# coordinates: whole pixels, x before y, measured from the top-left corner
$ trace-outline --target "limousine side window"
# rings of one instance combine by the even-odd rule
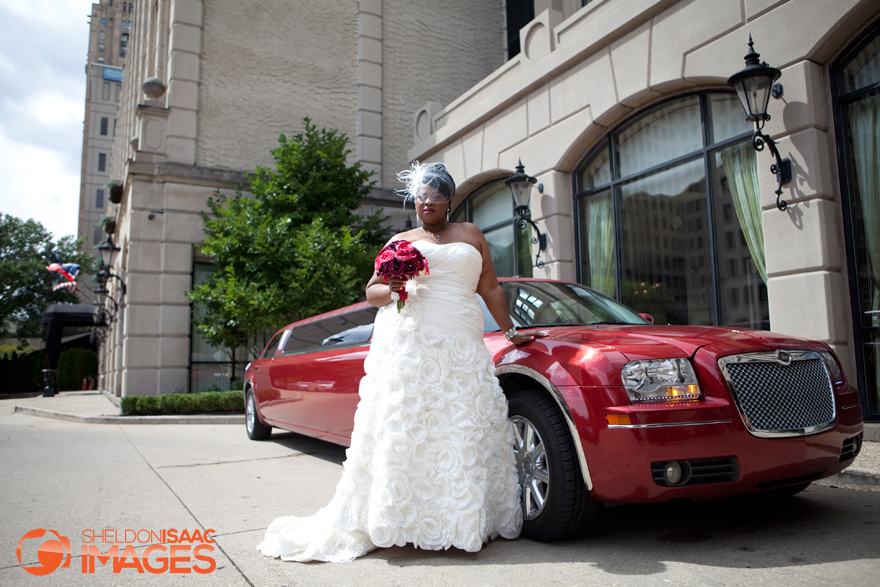
[[[284,343],[291,330],[284,330],[284,331],[277,333],[265,350],[261,357],[262,358],[272,358],[279,354],[279,351],[284,348]]]
[[[323,319],[294,328],[284,348],[284,353],[296,353],[330,346],[364,344],[368,343],[372,334],[374,318],[379,308],[371,307],[365,308],[344,314]]]

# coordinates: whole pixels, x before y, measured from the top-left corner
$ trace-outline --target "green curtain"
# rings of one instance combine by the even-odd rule
[[[616,297],[616,287],[614,245],[614,226],[613,221],[611,191],[587,199],[588,211],[588,253],[590,268],[590,287],[612,297]]]
[[[767,282],[765,249],[759,187],[756,152],[749,141],[720,151],[721,158],[739,223],[755,265],[763,281]]]
[[[865,244],[874,287],[869,300],[869,309],[875,311],[880,310],[880,97],[874,96],[851,105],[850,116],[856,173],[858,178],[858,192],[862,210]]]
[[[527,223],[522,229],[519,222],[514,222],[514,229],[515,233],[517,257],[516,262],[516,276],[533,278],[533,262],[531,239],[532,229]]]

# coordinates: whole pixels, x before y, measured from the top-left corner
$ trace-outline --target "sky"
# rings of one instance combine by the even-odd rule
[[[35,219],[51,232],[55,241],[63,236],[76,234],[79,196],[86,80],[85,70],[92,0],[0,0],[0,212],[26,220]]]

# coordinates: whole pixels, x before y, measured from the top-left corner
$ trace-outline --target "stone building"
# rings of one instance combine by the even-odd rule
[[[299,132],[306,116],[320,128],[334,128],[348,135],[354,159],[376,173],[374,195],[363,203],[363,214],[383,207],[393,226],[404,226],[408,215],[392,190],[397,188],[395,174],[408,165],[406,151],[413,143],[413,114],[427,102],[449,103],[504,63],[503,13],[494,2],[452,1],[443,3],[444,19],[426,18],[437,13],[431,1],[265,0],[242,9],[241,3],[230,0],[137,0],[112,163],[112,179],[123,182],[122,200],[114,210],[118,223],[112,239],[121,250],[112,269],[128,286],[119,311],[105,332],[101,353],[103,386],[117,395],[154,394],[227,386],[231,373],[229,357],[205,344],[192,329],[187,290],[209,270],[194,248],[204,235],[200,215],[208,198],[217,188],[231,193],[257,165],[270,166],[279,135]],[[119,282],[111,280],[111,296],[120,299]]]
[[[184,293],[199,270],[192,246],[202,237],[197,214],[211,189],[227,189],[256,163],[265,164],[276,136],[309,114],[319,125],[338,128],[353,138],[354,156],[376,171],[381,183],[365,209],[386,203],[395,173],[413,159],[444,161],[458,182],[454,218],[474,221],[485,230],[499,274],[526,274],[582,281],[660,319],[682,323],[760,328],[826,341],[836,349],[851,380],[858,383],[868,418],[880,418],[877,351],[880,346],[880,193],[876,139],[880,117],[880,4],[871,0],[493,0],[461,2],[402,1],[264,2],[244,15],[233,2],[187,0],[143,2],[135,4],[137,54],[126,68],[123,142],[117,137],[113,172],[125,185],[116,238],[122,249],[117,269],[129,282],[129,294],[105,357],[106,386],[120,394],[157,393],[192,387],[200,368]],[[762,59],[781,70],[780,91],[768,106],[772,119],[762,128],[792,165],[792,179],[781,187],[786,210],[779,210],[770,150],[755,151],[751,143],[754,129],[726,80],[743,68],[750,34]],[[504,182],[520,163],[541,184],[531,199],[531,218],[548,240],[546,250],[528,242],[532,228],[521,229]],[[148,77],[160,81],[152,99],[140,92]],[[540,254],[540,267],[522,260]]]
[[[133,3],[106,0],[93,4],[90,17],[88,50],[85,70],[87,78],[84,123],[80,194],[77,237],[84,238],[84,250],[94,254],[94,247],[102,242],[106,236],[101,226],[109,201],[110,163],[117,121],[117,109],[120,102],[123,73],[133,15]],[[91,282],[83,282],[80,287],[92,288]]]
[[[880,277],[880,165],[876,138],[880,132],[880,4],[871,1],[773,0],[720,1],[596,0],[581,6],[552,1],[518,32],[522,51],[451,103],[426,108],[409,159],[444,161],[460,182],[458,218],[475,219],[499,245],[496,260],[517,241],[514,218],[503,182],[520,160],[544,188],[531,199],[532,218],[549,239],[536,275],[575,280],[595,287],[642,311],[659,313],[681,323],[763,328],[827,342],[837,351],[852,382],[859,384],[867,417],[879,419]],[[728,86],[727,78],[743,69],[750,34],[762,59],[781,70],[782,93],[770,102],[764,132],[776,140],[782,157],[791,159],[793,178],[781,188],[785,211],[778,209],[770,149],[756,152],[750,142],[756,126],[746,122],[741,105]],[[752,213],[740,209],[750,200],[759,202]]]

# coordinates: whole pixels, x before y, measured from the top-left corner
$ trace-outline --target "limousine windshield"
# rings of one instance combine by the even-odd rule
[[[501,283],[504,292],[510,314],[517,328],[606,324],[621,324],[644,325],[650,323],[637,313],[604,294],[581,285],[559,282],[535,281],[505,281]],[[485,303],[480,299],[485,319],[485,332],[496,332],[501,330],[486,308]]]

